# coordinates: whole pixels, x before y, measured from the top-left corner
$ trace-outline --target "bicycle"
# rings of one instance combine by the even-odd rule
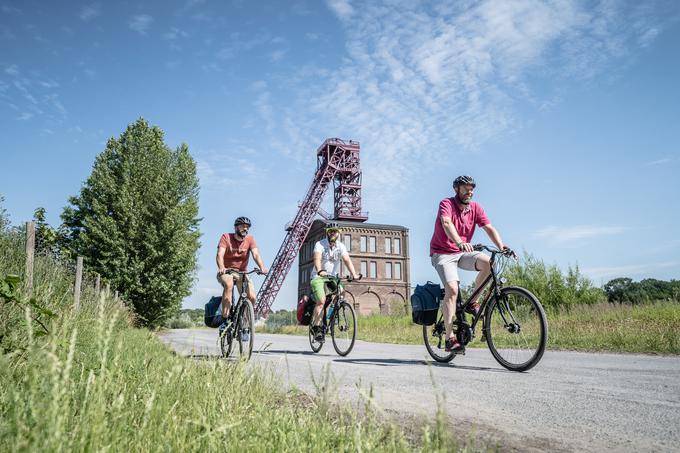
[[[516,258],[514,252],[478,244],[473,247],[475,251],[487,251],[491,253],[491,273],[464,303],[459,290],[453,327],[460,343],[464,346],[474,339],[477,323],[483,321],[482,340],[486,342],[493,357],[505,368],[514,371],[527,371],[536,365],[541,359],[546,347],[548,331],[546,316],[543,308],[537,298],[525,288],[514,286],[503,287],[503,280],[500,275],[510,257]],[[433,325],[423,327],[423,337],[427,351],[436,362],[449,362],[454,359],[457,353],[445,351],[445,327],[441,304],[436,321]],[[466,318],[466,311],[471,309],[471,301],[489,286],[489,291],[480,304],[479,309],[469,325]]]
[[[314,330],[313,321],[309,326],[309,340],[311,348],[314,353],[318,353],[325,342],[325,336],[329,329],[335,352],[341,356],[347,356],[351,351],[355,343],[356,337],[356,328],[357,324],[355,311],[352,305],[345,300],[342,294],[340,282],[345,281],[350,282],[354,280],[349,276],[342,278],[338,276],[331,276],[329,281],[325,285],[331,289],[330,293],[326,295],[326,300],[323,306],[322,315],[321,333],[320,340]],[[362,279],[360,274],[357,280]]]
[[[258,269],[254,269],[248,272],[230,270],[225,270],[224,274],[237,274],[240,276],[242,283],[239,299],[232,306],[229,314],[227,318],[227,325],[225,329],[219,332],[219,342],[223,358],[229,357],[233,347],[234,340],[238,340],[239,350],[239,354],[242,359],[248,360],[252,353],[254,338],[254,311],[253,306],[247,295],[250,279],[248,275],[254,273],[260,275],[264,274]]]

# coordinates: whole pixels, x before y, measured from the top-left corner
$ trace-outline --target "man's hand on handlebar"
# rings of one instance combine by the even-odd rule
[[[459,248],[464,252],[473,252],[474,250],[474,246],[471,244],[466,242],[462,242],[464,243],[461,243]]]
[[[355,275],[347,276],[346,278],[348,282],[350,282],[356,280],[356,281],[361,280],[362,276],[362,274],[353,274]]]

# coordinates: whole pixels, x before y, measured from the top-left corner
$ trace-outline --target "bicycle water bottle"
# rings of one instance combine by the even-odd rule
[[[334,306],[335,305],[331,304],[328,309],[327,318],[329,320],[331,319],[333,314]]]

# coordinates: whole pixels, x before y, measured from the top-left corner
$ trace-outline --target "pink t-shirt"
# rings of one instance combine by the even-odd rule
[[[448,238],[444,230],[441,220],[441,216],[450,217],[459,235],[463,242],[470,242],[473,236],[476,226],[482,227],[490,223],[481,205],[473,201],[461,211],[461,205],[453,197],[443,199],[440,203],[430,244],[430,257],[435,253],[440,254],[452,254],[461,252],[454,242]]]
[[[234,233],[226,233],[222,235],[218,245],[218,249],[222,247],[226,249],[224,256],[224,267],[228,269],[235,269],[241,271],[246,271],[249,259],[249,252],[253,249],[257,247],[254,237],[249,235],[241,241],[239,241],[234,237]]]

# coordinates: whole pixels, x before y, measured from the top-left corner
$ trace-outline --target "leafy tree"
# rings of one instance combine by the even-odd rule
[[[6,231],[10,224],[10,220],[6,210],[4,207],[4,200],[5,202],[4,196],[0,195],[0,233]]]
[[[62,212],[64,244],[73,254],[85,257],[87,266],[109,280],[126,302],[132,305],[142,324],[151,327],[157,327],[179,310],[182,298],[189,294],[195,268],[200,234],[198,230],[198,182],[195,163],[184,144],[172,151],[164,142],[162,130],[141,118],[128,127],[118,139],[110,138],[104,151],[96,157],[92,172],[78,195],[69,199],[70,204]]]
[[[666,281],[649,278],[636,282],[629,278],[617,278],[610,281],[604,285],[604,289],[610,302],[627,303],[635,304],[653,301],[668,300],[673,300],[680,301],[680,281],[673,280]]]
[[[634,284],[631,278],[616,278],[606,283],[603,288],[608,297],[609,302],[615,302],[622,303],[629,300],[628,297],[634,290]]]
[[[37,252],[56,257],[59,255],[58,242],[58,237],[57,233],[46,221],[46,210],[42,207],[38,207],[34,212],[33,220],[35,224],[35,246]]]

